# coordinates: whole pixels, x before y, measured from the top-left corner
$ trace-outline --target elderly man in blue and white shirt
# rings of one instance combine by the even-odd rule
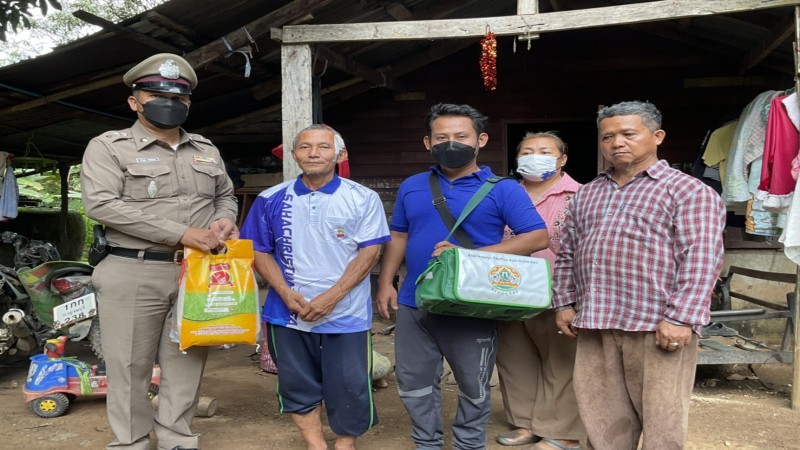
[[[327,449],[322,430],[320,405],[324,401],[330,426],[337,435],[336,449],[355,449],[356,438],[378,423],[372,397],[370,372],[371,342],[370,332],[372,313],[368,273],[379,258],[381,244],[391,239],[380,197],[373,191],[335,174],[335,165],[348,157],[343,140],[333,129],[324,125],[313,125],[300,132],[294,142],[292,155],[304,174],[264,191],[256,199],[243,225],[241,235],[254,241],[256,269],[270,284],[263,313],[270,339],[269,351],[279,370],[278,392],[282,413],[289,413],[301,432],[309,450]]]

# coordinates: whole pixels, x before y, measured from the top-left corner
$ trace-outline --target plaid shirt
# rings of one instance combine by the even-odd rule
[[[571,203],[565,221],[560,250],[554,268],[554,306],[557,310],[573,304],[577,312],[573,325],[579,328],[637,331],[654,331],[662,320],[692,326],[697,333],[709,320],[709,304],[711,292],[722,265],[725,212],[724,204],[715,192],[698,180],[669,167],[666,161],[660,160],[620,188],[610,177],[613,169],[603,173],[579,190]]]

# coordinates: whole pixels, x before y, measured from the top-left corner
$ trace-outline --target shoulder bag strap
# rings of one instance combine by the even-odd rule
[[[495,186],[500,181],[507,177],[499,177],[495,176],[487,179],[485,183],[481,187],[471,198],[458,218],[451,228],[450,233],[446,236],[444,240],[449,240],[450,237],[454,235],[458,238],[457,234],[459,231],[464,232],[459,227],[460,225],[467,217],[488,194]],[[466,248],[475,248],[474,244]]]
[[[437,210],[446,227],[452,231],[445,240],[449,239],[450,236],[454,236],[463,247],[473,249],[474,244],[464,230],[460,229],[456,229],[455,220],[454,216],[447,206],[445,197],[443,195],[437,174],[431,171],[429,179],[430,188],[433,195],[433,205]]]

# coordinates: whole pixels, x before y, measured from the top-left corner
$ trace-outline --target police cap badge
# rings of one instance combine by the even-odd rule
[[[157,92],[163,92],[189,95],[196,86],[198,82],[196,73],[189,63],[183,58],[177,55],[168,53],[162,53],[151,56],[130,69],[123,77],[124,84],[133,89]]]

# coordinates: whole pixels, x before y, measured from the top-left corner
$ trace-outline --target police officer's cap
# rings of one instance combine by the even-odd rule
[[[144,60],[129,70],[123,77],[123,83],[134,90],[140,90],[190,95],[192,90],[196,87],[198,81],[195,71],[187,61],[178,55],[167,53],[160,53],[152,56]]]

